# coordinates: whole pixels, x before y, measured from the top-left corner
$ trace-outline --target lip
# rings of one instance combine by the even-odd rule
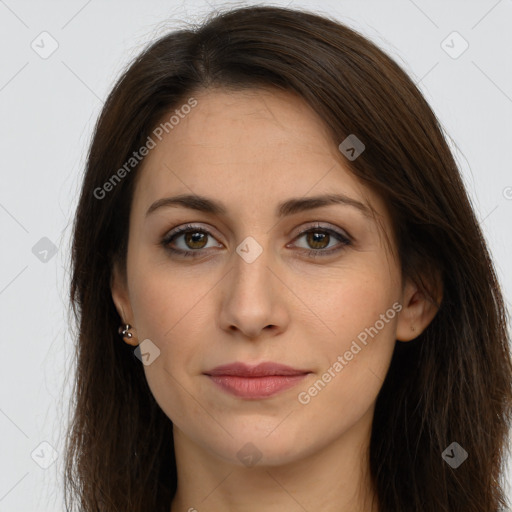
[[[203,373],[211,376],[226,375],[230,376],[247,377],[285,376],[293,376],[306,374],[311,372],[310,370],[296,369],[290,366],[272,362],[265,362],[255,365],[250,365],[240,362],[236,362],[234,363],[218,366]]]
[[[271,397],[294,386],[312,372],[308,370],[296,369],[289,366],[271,362],[267,362],[261,363],[255,366],[251,366],[240,362],[230,364],[222,365],[203,373],[207,376],[218,386],[224,391],[241,398],[252,399],[259,399]]]

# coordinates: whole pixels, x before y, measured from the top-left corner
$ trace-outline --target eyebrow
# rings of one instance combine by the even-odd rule
[[[342,194],[328,194],[304,198],[292,198],[278,204],[276,211],[276,218],[283,218],[297,213],[335,204],[353,207],[360,211],[365,217],[372,217],[372,211],[368,206],[359,201]],[[195,194],[183,194],[177,196],[162,198],[154,202],[148,209],[146,213],[146,217],[157,210],[163,207],[181,207],[216,215],[227,215],[227,208],[220,202],[206,197]]]

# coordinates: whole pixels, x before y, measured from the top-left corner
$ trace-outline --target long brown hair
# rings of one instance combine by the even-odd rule
[[[152,397],[140,362],[117,334],[121,320],[112,301],[110,284],[113,261],[125,269],[130,210],[138,164],[99,200],[96,193],[145,142],[158,122],[196,92],[207,87],[235,88],[273,87],[297,93],[322,117],[336,146],[350,134],[355,134],[367,147],[357,159],[346,163],[355,176],[383,197],[391,211],[402,275],[412,279],[433,298],[425,280],[436,271],[442,277],[443,297],[436,317],[418,338],[408,343],[397,342],[390,368],[377,399],[370,446],[370,469],[381,512],[496,512],[506,504],[502,482],[511,416],[512,370],[505,307],[493,264],[458,170],[435,115],[411,79],[391,58],[360,34],[338,22],[310,12],[267,6],[250,6],[213,14],[199,27],[171,32],[147,47],[124,72],[107,99],[94,131],[74,225],[70,297],[78,330],[72,419],[66,444],[65,489],[66,503],[83,511],[168,511],[177,486],[171,422]],[[469,454],[467,460],[454,470],[441,455],[455,441]]]

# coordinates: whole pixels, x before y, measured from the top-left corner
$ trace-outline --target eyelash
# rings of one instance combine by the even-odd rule
[[[207,230],[191,224],[187,224],[182,227],[175,230],[170,233],[162,239],[161,244],[167,251],[185,258],[195,258],[201,256],[202,249],[187,251],[170,247],[171,242],[172,242],[181,235],[190,232],[199,232],[205,234],[214,238],[212,234]],[[318,225],[311,226],[296,235],[295,240],[308,233],[313,232],[319,232],[331,235],[339,239],[342,245],[338,247],[327,250],[321,249],[312,250],[302,249],[310,257],[325,257],[343,250],[352,243],[351,239],[339,232],[331,229]]]

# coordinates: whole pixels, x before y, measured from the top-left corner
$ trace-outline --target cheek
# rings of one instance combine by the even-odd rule
[[[182,284],[184,280],[166,276],[154,270],[144,274],[145,279],[133,283],[133,309],[139,340],[150,339],[160,351],[158,356],[150,365],[144,365],[145,376],[153,397],[170,420],[180,426],[189,415],[200,418],[204,412],[194,400],[190,400],[191,385],[186,370],[193,362],[199,350],[195,341],[199,338],[192,332],[193,320],[201,303],[197,302],[203,294],[187,290]]]
[[[135,279],[131,288],[132,296],[132,304],[138,335],[146,338],[150,338],[160,345],[164,345],[172,339],[176,332],[182,329],[184,325],[190,325],[190,318],[199,304],[197,304],[203,293],[186,281],[173,273],[161,271],[158,267],[145,272],[140,271],[141,278]]]
[[[395,299],[398,295],[390,283],[382,282],[382,278],[370,275],[361,280],[354,274],[353,279],[335,287],[333,292],[328,295],[328,301],[324,298],[316,303],[316,313],[330,329],[322,342],[318,346],[317,352],[323,351],[321,359],[324,366],[319,371],[328,373],[324,379],[330,382],[325,386],[333,389],[329,394],[344,402],[350,399],[356,389],[359,393],[365,390],[371,395],[376,394],[383,381],[389,365],[396,341],[396,326],[399,304]]]
[[[318,315],[331,329],[332,339],[343,340],[355,338],[359,333],[372,326],[391,308],[398,296],[397,290],[391,281],[383,280],[382,275],[366,271],[347,272],[342,280],[333,280],[330,284],[328,293],[308,295]],[[382,325],[379,321],[379,330],[388,330],[391,320]],[[396,316],[394,309],[387,314],[388,320]]]
[[[395,344],[395,330],[396,318],[394,309],[386,318],[388,323],[380,319],[381,311],[385,316],[390,307],[374,310],[369,308],[369,304],[364,301],[362,310],[355,303],[347,304],[344,313],[335,327],[337,335],[332,338],[332,342],[321,345],[323,353],[321,359],[323,363],[314,378],[309,381],[306,386],[298,388],[296,397],[305,419],[316,422],[318,427],[328,438],[348,429],[360,420],[373,405],[382,386],[391,360]]]
[[[158,347],[160,354],[153,364],[144,367],[150,385],[158,379],[160,383],[157,389],[173,389],[178,385],[173,377],[183,382],[184,371],[197,356],[199,349],[198,344],[204,337],[204,322],[195,321],[206,313],[207,301],[201,299],[207,290],[198,290],[196,286],[190,286],[188,279],[156,267],[151,268],[146,272],[140,267],[139,279],[134,278],[131,287],[133,314],[139,340],[148,339]]]

